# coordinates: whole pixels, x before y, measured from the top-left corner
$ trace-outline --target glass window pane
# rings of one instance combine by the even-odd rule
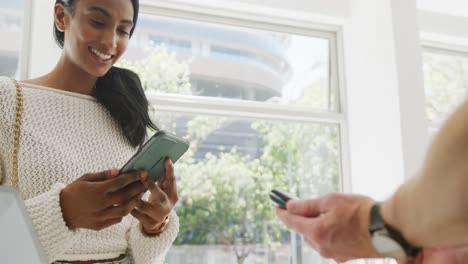
[[[468,57],[460,55],[445,53],[423,52],[423,61],[424,81],[426,97],[427,113],[429,120],[434,123],[439,123],[445,119],[465,98],[468,87]]]
[[[175,166],[179,194],[181,199],[176,210],[182,224],[175,244],[171,249],[167,258],[168,263],[174,264],[183,263],[234,263],[289,263],[291,233],[278,221],[268,196],[269,191],[275,187],[302,197],[312,197],[340,189],[339,148],[339,125],[321,124],[310,124],[257,120],[249,120],[201,115],[176,114],[165,112],[158,112],[156,118],[161,129],[168,130],[189,139],[192,144],[188,154],[184,155]]]
[[[139,73],[149,91],[246,100],[281,104],[300,105],[324,111],[333,111],[337,109],[330,83],[330,45],[328,39],[231,26],[155,16],[142,15],[127,52],[119,65],[133,69]]]
[[[0,33],[2,37],[0,43],[0,76],[6,76],[15,78],[19,78],[19,56],[20,52],[22,35],[23,5],[23,0],[17,0],[13,1],[7,0],[0,0]]]

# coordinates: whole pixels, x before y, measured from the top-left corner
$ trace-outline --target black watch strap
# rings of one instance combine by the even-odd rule
[[[372,234],[377,231],[384,229],[386,230],[390,238],[399,243],[405,252],[407,257],[412,258],[416,257],[422,249],[418,247],[412,245],[407,241],[405,239],[398,231],[389,225],[385,223],[382,217],[380,210],[380,203],[375,203],[371,209],[371,220],[369,228],[369,232]]]

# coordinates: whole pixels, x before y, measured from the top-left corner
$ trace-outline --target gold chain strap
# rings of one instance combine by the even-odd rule
[[[14,188],[18,189],[18,156],[20,140],[21,125],[23,109],[23,97],[22,88],[20,84],[16,80],[12,79],[12,80],[16,87],[16,103],[15,118],[13,130],[13,147],[12,176],[11,183]]]

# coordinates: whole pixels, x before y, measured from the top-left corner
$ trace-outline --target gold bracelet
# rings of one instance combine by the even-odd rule
[[[162,223],[160,224],[155,233],[149,233],[145,232],[145,231],[142,224],[140,222],[140,227],[143,234],[150,237],[157,236],[159,236],[166,228],[169,222],[169,216],[166,216],[166,217]]]

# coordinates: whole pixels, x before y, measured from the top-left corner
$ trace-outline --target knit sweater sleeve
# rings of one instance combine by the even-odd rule
[[[78,235],[67,227],[63,217],[60,202],[60,193],[66,184],[57,183],[48,190],[37,196],[25,200],[25,204],[33,225],[34,229],[44,251],[49,261],[52,262],[56,260],[71,247]],[[8,78],[0,78],[0,152],[0,176],[3,180],[2,184],[8,184],[12,178],[8,176],[12,171],[11,166],[6,166],[12,163],[12,126],[15,109],[14,105],[15,101],[15,89]]]
[[[129,244],[130,248],[130,253],[135,261],[135,263],[142,264],[162,264],[170,247],[174,241],[179,231],[179,219],[175,211],[172,211],[169,216],[169,221],[168,225],[162,233],[158,236],[148,236],[143,233],[140,223],[137,219],[133,218],[130,230]]]
[[[71,231],[67,226],[64,220],[60,203],[60,194],[65,185],[61,183],[57,183],[48,191],[38,196],[26,200],[25,202],[27,210],[30,216],[37,235],[48,259],[51,262],[58,260],[79,238],[78,232]]]

